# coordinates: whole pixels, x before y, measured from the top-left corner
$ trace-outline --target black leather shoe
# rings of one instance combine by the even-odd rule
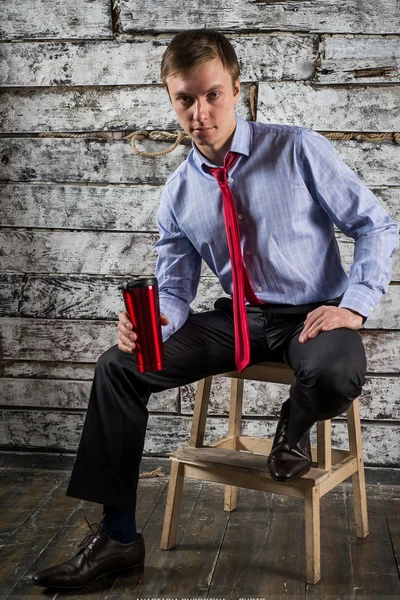
[[[61,564],[40,571],[32,577],[33,583],[39,586],[63,589],[79,589],[85,587],[98,578],[111,573],[125,572],[133,575],[142,574],[144,569],[145,547],[143,537],[140,533],[134,542],[127,544],[122,544],[113,540],[98,525],[98,531],[94,532],[91,526],[92,533],[79,545],[86,544],[75,557]]]
[[[294,447],[290,449],[287,437],[288,420],[288,416],[280,412],[278,424],[271,451],[268,458],[268,466],[271,477],[276,481],[289,482],[301,477],[307,473],[311,466],[311,451],[309,431],[305,433]]]

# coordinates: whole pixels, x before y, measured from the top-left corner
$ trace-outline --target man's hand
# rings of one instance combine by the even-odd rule
[[[137,338],[136,334],[133,330],[133,326],[126,311],[122,311],[124,312],[119,313],[118,334],[118,348],[123,351],[129,353],[133,353],[136,346],[134,342]],[[165,315],[161,314],[160,317],[160,321],[161,325],[165,326],[169,324],[169,320]]]
[[[356,330],[362,326],[363,318],[360,314],[354,312],[349,309],[332,306],[321,306],[308,314],[302,331],[299,337],[300,343],[305,343],[310,339],[315,338],[321,331],[330,331],[339,328],[346,328]]]

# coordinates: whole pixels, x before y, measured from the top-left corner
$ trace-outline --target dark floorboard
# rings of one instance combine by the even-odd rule
[[[351,485],[345,483],[321,499],[321,556],[322,578],[317,585],[305,585],[304,528],[303,504],[301,500],[243,489],[239,490],[238,508],[230,514],[223,511],[223,487],[197,481],[185,481],[176,548],[166,551],[160,550],[159,546],[167,492],[168,477],[140,479],[137,512],[138,529],[143,532],[146,544],[146,567],[144,575],[139,577],[106,577],[95,583],[83,593],[63,593],[31,585],[30,578],[35,571],[75,556],[79,542],[87,535],[86,517],[92,524],[101,520],[101,508],[97,505],[65,497],[68,472],[22,468],[7,468],[0,471],[0,600],[33,598],[110,600],[216,598],[228,600],[259,598],[274,600],[289,598],[296,600],[309,599],[375,599],[380,600],[400,598],[400,486],[368,484],[368,500],[370,535],[362,541],[355,537]]]

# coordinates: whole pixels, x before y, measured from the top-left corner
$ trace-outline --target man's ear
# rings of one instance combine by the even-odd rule
[[[234,87],[235,106],[238,102],[240,97],[240,77],[238,77],[238,78],[234,84],[233,89]]]

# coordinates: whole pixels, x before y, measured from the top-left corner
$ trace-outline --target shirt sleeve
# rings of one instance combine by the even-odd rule
[[[158,281],[160,302],[160,312],[168,317],[169,325],[161,327],[164,341],[184,324],[192,311],[190,304],[196,296],[201,270],[201,258],[197,251],[179,227],[174,215],[168,205],[166,194],[164,189],[158,214],[158,225],[160,238],[155,245],[158,255],[156,270],[156,276]]]
[[[301,160],[304,171],[304,180],[311,194],[316,198],[338,228],[349,237],[355,239],[354,257],[349,276],[349,284],[339,306],[354,310],[367,318],[387,289],[391,278],[392,258],[395,251],[398,247],[398,227],[390,218],[375,196],[337,154],[330,142],[323,136],[311,130],[303,130],[301,138]]]

